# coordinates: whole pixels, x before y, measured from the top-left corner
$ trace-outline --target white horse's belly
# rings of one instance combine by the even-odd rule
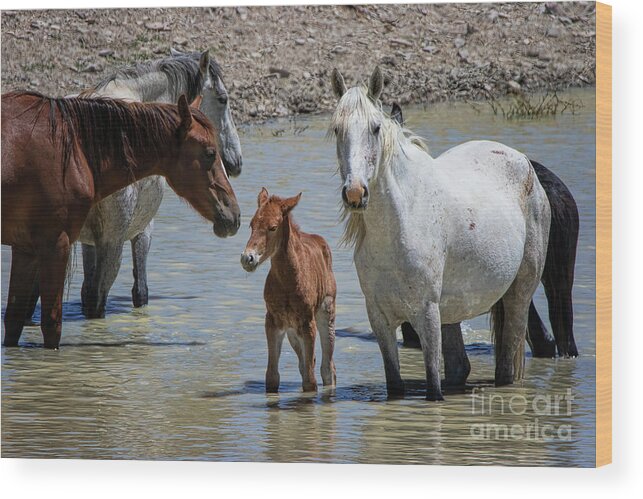
[[[162,200],[165,182],[162,176],[150,176],[120,190],[97,203],[91,210],[81,231],[79,239],[84,244],[95,245],[97,236],[106,242],[124,242],[131,239],[144,230],[156,214]]]

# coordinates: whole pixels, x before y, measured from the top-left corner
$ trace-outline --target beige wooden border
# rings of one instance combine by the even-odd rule
[[[612,327],[612,170],[612,9],[609,5],[597,3],[596,8],[596,192],[596,466],[601,466],[612,462]]]

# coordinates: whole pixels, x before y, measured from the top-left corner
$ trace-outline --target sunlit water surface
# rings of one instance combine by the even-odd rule
[[[25,328],[21,348],[2,349],[2,457],[144,459],[361,463],[476,464],[591,466],[595,460],[595,350],[595,138],[594,90],[570,93],[586,103],[580,113],[533,121],[508,121],[492,115],[482,103],[480,114],[467,104],[449,104],[405,109],[407,125],[427,140],[434,155],[468,139],[494,139],[516,148],[555,171],[568,184],[580,207],[581,225],[574,293],[575,333],[581,356],[571,360],[527,359],[525,381],[499,390],[492,387],[494,362],[486,316],[465,325],[465,340],[472,365],[470,385],[465,393],[448,393],[444,403],[427,403],[423,397],[423,365],[420,351],[400,348],[402,371],[410,389],[404,399],[387,401],[381,357],[370,329],[350,250],[339,246],[342,225],[338,222],[339,177],[335,176],[335,146],[325,138],[328,115],[243,128],[244,174],[232,181],[243,212],[242,228],[233,239],[215,239],[210,227],[168,189],[157,218],[149,264],[150,306],[134,311],[131,306],[131,255],[127,244],[121,273],[112,291],[105,320],[83,320],[79,301],[82,272],[80,250],[66,308],[61,350],[45,351],[38,327]],[[305,194],[293,214],[304,230],[324,235],[333,249],[338,291],[336,359],[338,383],[335,393],[321,390],[317,395],[302,394],[295,356],[286,341],[281,363],[281,394],[266,396],[263,383],[267,354],[263,327],[264,307],[262,292],[268,265],[249,275],[239,266],[239,256],[249,236],[248,224],[256,206],[256,197],[262,185],[279,195]],[[5,308],[10,264],[10,249],[2,246],[2,303]],[[548,314],[541,290],[536,304],[546,318]]]

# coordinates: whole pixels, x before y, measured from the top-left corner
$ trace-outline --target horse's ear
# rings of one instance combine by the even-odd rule
[[[184,53],[171,47],[170,50],[170,55],[173,57],[179,57],[184,55]]]
[[[403,126],[404,121],[401,107],[396,103],[394,103],[392,107],[390,115],[392,120],[396,122],[401,126]]]
[[[342,97],[347,90],[345,82],[343,77],[339,71],[335,67],[332,72],[331,79],[333,89],[334,93],[338,99]]]
[[[191,108],[199,110],[202,103],[203,97],[202,95],[198,95],[193,101],[190,105]]]
[[[290,211],[296,207],[302,195],[302,191],[299,194],[293,197],[284,199],[281,204],[283,216],[287,215]]]
[[[384,81],[383,74],[379,66],[376,66],[369,80],[368,97],[374,102],[378,100],[381,94],[384,85]]]
[[[178,132],[180,140],[184,140],[188,133],[192,125],[192,114],[186,97],[183,93],[179,98],[178,103],[178,110],[180,118],[180,123],[178,128]]]
[[[258,207],[261,207],[264,203],[268,201],[269,197],[269,195],[268,190],[264,187],[262,187],[262,189],[259,194],[257,199]]]
[[[203,76],[207,76],[210,63],[210,61],[209,50],[205,50],[201,55],[200,57],[199,64],[200,71]]]

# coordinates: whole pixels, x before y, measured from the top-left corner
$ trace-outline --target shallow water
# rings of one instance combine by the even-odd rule
[[[22,348],[2,349],[2,457],[149,459],[359,463],[474,464],[593,466],[595,455],[595,338],[594,309],[595,275],[594,90],[573,91],[586,105],[578,114],[534,121],[507,121],[493,116],[482,103],[480,114],[464,103],[405,109],[406,125],[427,139],[434,156],[466,139],[495,139],[521,150],[553,170],[568,184],[580,207],[581,225],[574,293],[576,339],[581,356],[572,360],[527,359],[525,382],[496,390],[492,385],[494,362],[486,318],[477,318],[465,326],[465,340],[473,369],[466,393],[447,393],[443,404],[424,401],[421,351],[400,348],[403,375],[409,388],[405,399],[387,401],[380,351],[372,337],[352,260],[352,250],[337,246],[342,231],[338,220],[339,178],[335,176],[334,143],[325,140],[326,115],[241,129],[245,172],[233,182],[243,213],[242,228],[233,239],[215,239],[210,226],[168,190],[157,218],[149,264],[150,306],[135,311],[130,307],[131,257],[127,246],[121,271],[109,301],[107,319],[87,321],[81,316],[79,299],[82,274],[80,250],[65,312],[61,350],[44,351],[39,328],[27,327],[22,336]],[[322,389],[317,395],[301,394],[295,354],[285,341],[281,362],[281,394],[266,396],[263,381],[267,355],[263,327],[264,306],[262,294],[267,265],[249,276],[239,266],[239,256],[249,236],[248,226],[261,185],[281,195],[305,194],[293,214],[304,230],[324,235],[333,248],[338,290],[336,359],[338,384],[334,393]],[[10,264],[10,249],[2,246],[2,302],[4,311]],[[536,303],[544,318],[548,314],[541,290]]]

